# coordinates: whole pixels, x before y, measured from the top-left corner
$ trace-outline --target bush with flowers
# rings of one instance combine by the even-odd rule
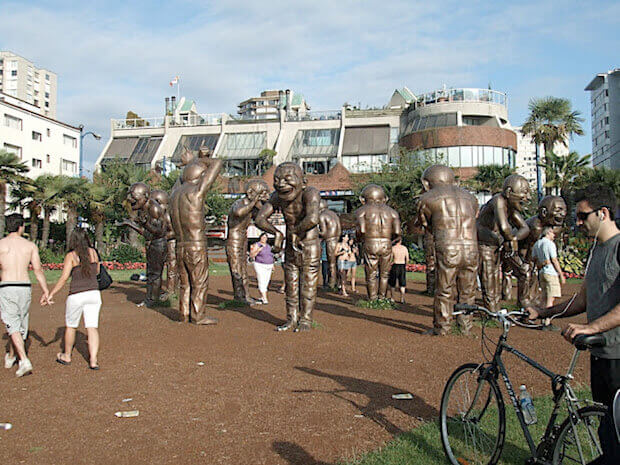
[[[146,262],[127,262],[123,263],[116,261],[103,261],[102,264],[109,270],[135,270],[146,269]],[[44,263],[41,267],[45,270],[62,270],[63,266],[63,263]]]

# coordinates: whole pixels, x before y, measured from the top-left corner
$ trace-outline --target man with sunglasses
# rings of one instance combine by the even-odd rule
[[[588,324],[569,323],[563,331],[563,336],[571,342],[577,335],[604,333],[606,343],[605,347],[591,349],[591,385],[593,399],[611,408],[616,391],[620,388],[620,231],[616,225],[614,218],[618,205],[613,190],[608,186],[600,184],[593,184],[576,193],[576,225],[595,240],[583,285],[572,301],[563,302],[545,309],[529,308],[530,318],[567,317],[586,312]],[[620,446],[616,438],[611,413],[601,421],[599,432],[604,455],[592,463],[598,464],[620,464]]]

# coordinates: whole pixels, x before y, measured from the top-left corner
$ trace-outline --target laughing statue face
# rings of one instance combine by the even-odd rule
[[[567,207],[563,198],[559,196],[554,196],[550,195],[543,198],[539,205],[539,216],[545,225],[554,226],[562,226],[567,215]]]
[[[132,210],[139,210],[145,205],[148,200],[150,191],[149,187],[143,183],[135,183],[130,186],[130,188],[127,196],[127,200],[131,206]]]
[[[503,194],[506,198],[511,209],[521,212],[523,211],[530,199],[529,186],[527,179],[519,175],[514,174],[507,177],[504,182],[503,189]]]
[[[274,174],[274,187],[276,190],[280,199],[287,201],[292,201],[300,195],[305,186],[305,179],[300,166],[294,163],[287,162],[278,166]]]

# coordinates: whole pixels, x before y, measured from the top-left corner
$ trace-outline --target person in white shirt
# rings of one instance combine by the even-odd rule
[[[543,293],[544,305],[546,309],[553,306],[555,298],[561,297],[561,285],[565,284],[565,278],[561,269],[557,256],[557,248],[554,242],[555,237],[555,233],[552,227],[545,227],[542,231],[540,239],[534,245],[532,251],[532,255],[536,262],[537,268],[539,271],[539,283]]]

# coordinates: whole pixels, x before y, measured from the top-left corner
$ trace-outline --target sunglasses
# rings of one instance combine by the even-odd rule
[[[605,207],[600,207],[600,208],[586,212],[576,212],[575,215],[577,219],[582,221],[586,221],[590,214],[595,213],[599,211]]]

